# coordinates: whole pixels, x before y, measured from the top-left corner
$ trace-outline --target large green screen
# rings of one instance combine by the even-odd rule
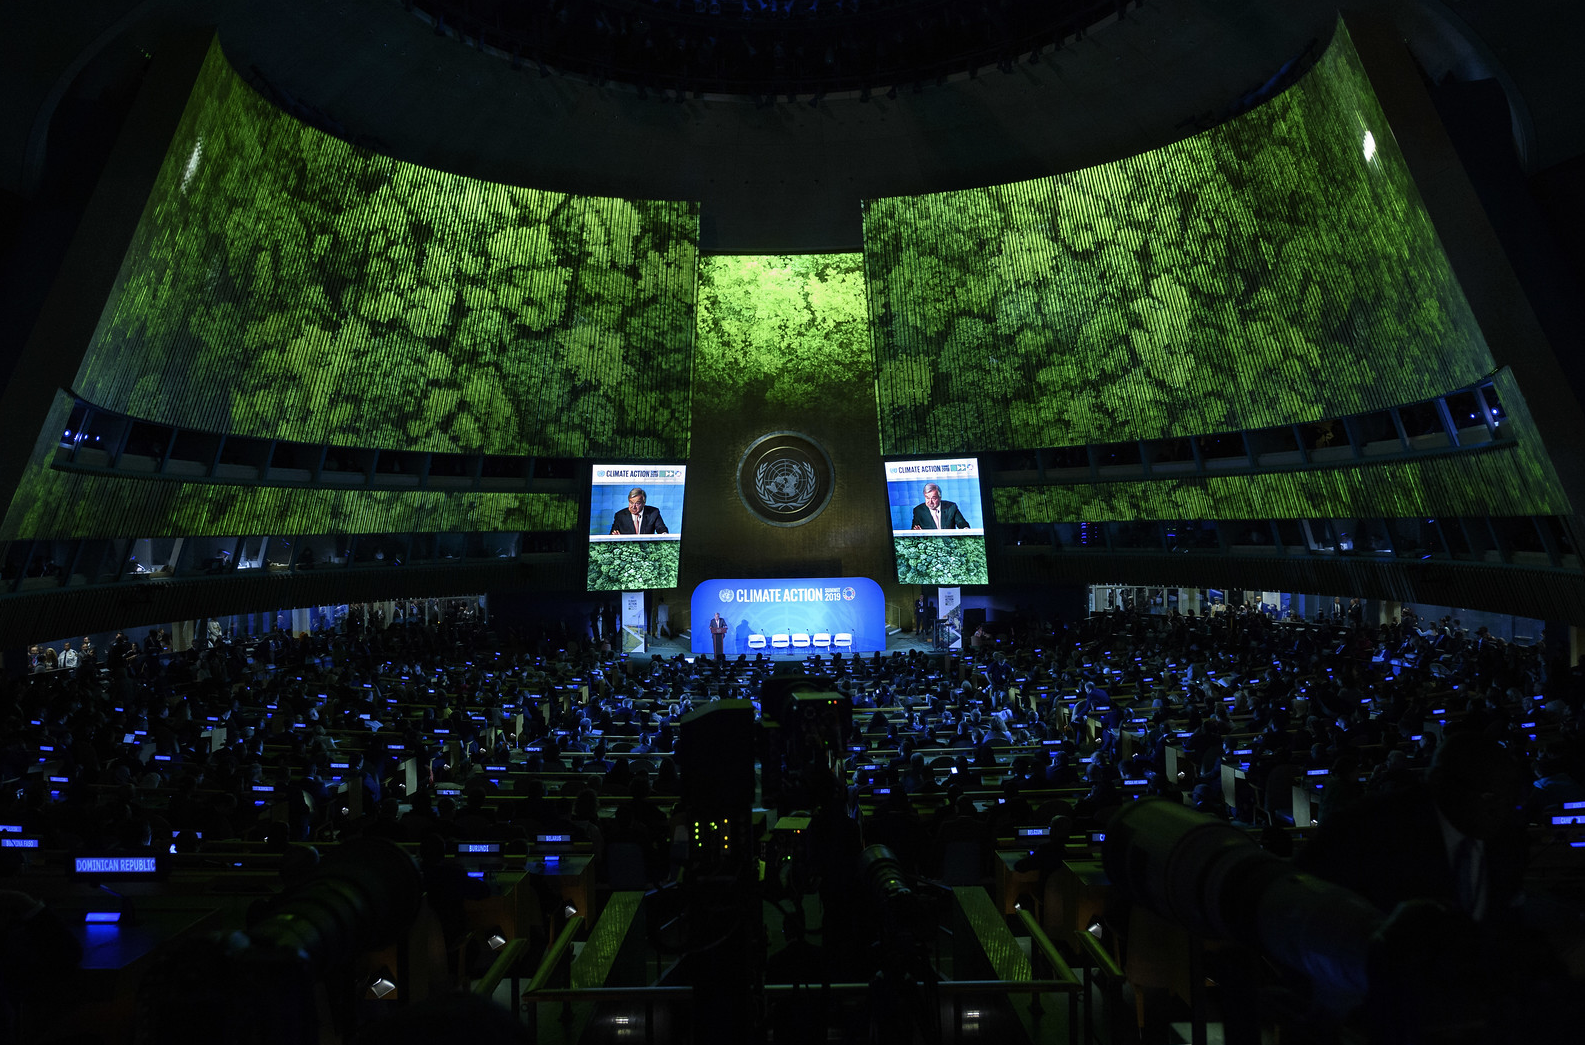
[[[935,453],[1074,445],[1252,428],[1340,416],[1424,399],[1474,382],[1492,370],[1492,361],[1345,30],[1341,27],[1318,65],[1286,93],[1224,125],[1143,155],[1059,176],[982,189],[869,201],[864,214],[865,260],[876,357],[882,445],[886,453]]]
[[[1040,486],[1007,486],[993,491],[995,519],[1004,523],[1139,520],[1362,517],[1410,518],[1422,515],[1563,515],[1571,512],[1550,458],[1543,451],[1528,405],[1507,369],[1493,377],[1508,417],[1503,427],[1513,439],[1484,449],[1403,460],[1346,464],[1336,467],[1254,474]]]
[[[0,540],[27,538],[177,537],[264,534],[367,534],[401,532],[467,532],[564,531],[577,525],[577,501],[559,494],[307,489],[158,481],[69,472],[31,465],[0,528]]]
[[[640,458],[686,456],[698,225],[697,205],[574,196],[479,181],[377,156],[322,133],[280,112],[240,81],[215,44],[207,57],[77,379],[75,391],[98,405],[134,416],[201,429],[274,438],[405,449],[575,456],[617,454]]]
[[[698,346],[694,386],[695,408],[702,411],[736,411],[748,404],[760,404],[784,417],[786,427],[799,427],[810,413],[847,415],[855,399],[870,395],[871,357],[865,307],[863,275],[858,254],[828,254],[788,256],[710,256],[701,265],[698,310]]]
[[[701,261],[693,391],[694,399],[689,482],[692,504],[707,506],[692,513],[682,552],[684,586],[717,576],[886,576],[892,568],[885,490],[875,430],[873,362],[860,254],[814,255],[714,255]],[[813,510],[794,520],[760,512],[753,448],[776,433],[794,433],[822,449],[832,465],[829,499],[806,502]]]

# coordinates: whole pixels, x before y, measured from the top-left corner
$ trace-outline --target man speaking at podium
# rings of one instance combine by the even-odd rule
[[[942,500],[941,488],[936,483],[927,483],[924,488],[924,502],[916,506],[913,513],[912,530],[966,529],[970,528],[969,523],[963,516],[954,502]]]
[[[669,532],[658,508],[646,506],[647,495],[642,488],[635,487],[628,494],[628,508],[616,511],[610,533],[616,535],[664,534]]]

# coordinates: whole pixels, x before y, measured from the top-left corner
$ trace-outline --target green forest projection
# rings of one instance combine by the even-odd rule
[[[1498,515],[1569,514],[1567,501],[1554,481],[1540,477],[1537,468],[1551,469],[1512,446],[1488,451],[1411,461],[1385,462],[1348,467],[1250,475],[1034,487],[1002,487],[993,491],[995,518],[1001,523],[1037,523],[1065,521],[1366,517],[1410,518],[1420,515]]]
[[[315,489],[208,484],[66,472],[33,463],[28,469],[0,529],[0,540],[139,537],[235,536],[261,534],[360,534],[410,532],[458,532],[565,531],[577,525],[578,507],[574,499],[557,494]]]
[[[216,43],[202,69],[76,381],[76,392],[98,405],[142,418],[203,429],[282,439],[404,449],[560,456],[617,455],[641,458],[686,457],[698,231],[697,204],[582,197],[497,184],[431,170],[357,149],[283,114],[249,88],[230,68]]]
[[[868,201],[864,215],[865,261],[876,357],[882,447],[885,453],[938,453],[1060,446],[1251,428],[1341,416],[1418,400],[1473,383],[1494,366],[1346,31],[1340,25],[1323,58],[1293,89],[1227,124],[1139,156],[1054,177],[982,189]]]
[[[989,584],[989,576],[984,536],[968,536],[892,537],[897,561],[897,578],[899,583],[931,585]]]
[[[761,403],[796,420],[801,412],[846,413],[856,397],[873,396],[872,367],[861,257],[855,253],[790,256],[710,256],[700,262],[694,382],[695,411],[725,412],[739,410],[744,403]]]
[[[666,589],[677,587],[680,562],[680,544],[676,541],[621,541],[590,543],[586,588],[591,591],[634,591],[659,588]]]
[[[718,494],[735,500],[732,484],[742,454],[760,435],[793,430],[818,442],[831,457],[836,487],[827,508],[807,523],[768,534],[769,525],[745,508],[698,515],[689,554],[717,555],[711,568],[727,571],[738,568],[720,549],[761,549],[750,556],[756,565],[790,575],[808,561],[841,558],[845,572],[880,577],[890,568],[884,480],[874,425],[874,372],[861,255],[852,253],[790,256],[707,256],[701,261],[694,371],[694,455],[704,466],[694,477],[723,475]]]

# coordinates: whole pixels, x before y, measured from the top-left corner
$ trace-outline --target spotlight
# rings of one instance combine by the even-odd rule
[[[486,941],[487,946],[493,951],[498,951],[505,946],[507,941],[498,933],[493,933]]]
[[[396,990],[396,985],[386,976],[387,970],[382,968],[380,972],[373,975],[368,982],[368,996],[377,999],[383,999]]]
[[[565,918],[570,919],[578,915],[578,912],[575,906],[570,902],[564,905],[562,912]]]

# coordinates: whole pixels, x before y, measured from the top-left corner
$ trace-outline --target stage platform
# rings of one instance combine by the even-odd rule
[[[673,658],[680,653],[689,657],[699,656],[691,650],[691,635],[687,632],[669,639],[652,637],[648,641],[648,648],[642,652],[630,654],[633,659]],[[888,632],[884,657],[896,652],[905,653],[916,650],[928,653],[934,652],[943,653],[947,651],[935,649],[927,639],[919,638],[912,632]],[[767,650],[764,659],[780,663],[801,663],[813,652],[808,650],[785,653],[773,653]],[[870,657],[871,653],[854,653],[853,657]],[[824,658],[829,660],[829,653],[821,653]],[[729,658],[737,655],[729,654]]]

